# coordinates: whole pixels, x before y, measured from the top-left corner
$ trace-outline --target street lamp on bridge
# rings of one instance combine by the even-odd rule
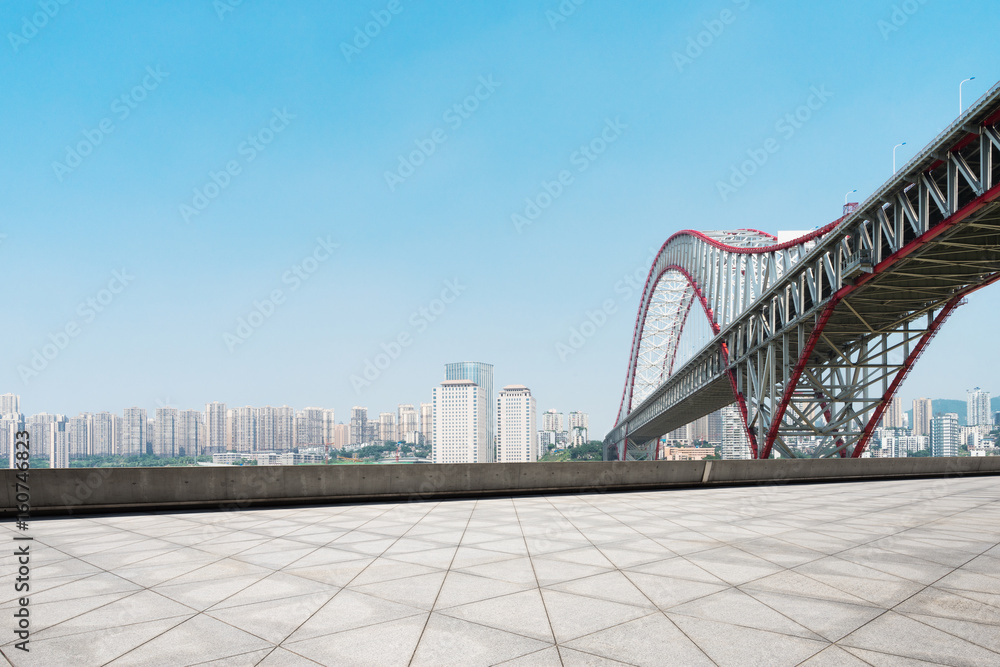
[[[965,83],[970,81],[975,80],[975,77],[971,77],[963,80],[959,85],[959,115],[961,115],[964,109],[962,101],[962,87]]]
[[[855,189],[846,193],[845,194],[844,201],[843,214],[846,215],[852,212],[855,209],[851,205],[848,200],[851,194],[855,193],[859,190]]]
[[[906,142],[902,142],[894,146],[893,151],[893,173],[895,174],[897,170],[896,167],[896,150],[900,147],[906,145]]]

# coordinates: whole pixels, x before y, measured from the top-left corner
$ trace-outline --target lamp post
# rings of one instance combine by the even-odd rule
[[[959,115],[961,115],[964,109],[962,99],[962,87],[965,83],[970,81],[975,80],[975,77],[971,77],[963,80],[959,85]]]
[[[893,147],[893,173],[896,174],[896,150],[900,147],[906,145],[906,142],[901,142]]]
[[[857,188],[845,194],[844,203],[845,207],[848,203],[848,199],[850,195],[857,192]]]

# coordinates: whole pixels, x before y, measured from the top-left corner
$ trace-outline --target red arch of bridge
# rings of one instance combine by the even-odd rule
[[[718,333],[720,328],[700,286],[685,267],[670,264],[657,272],[657,262],[673,241],[686,236],[694,238],[700,242],[731,253],[749,255],[771,253],[807,243],[830,232],[848,216],[844,216],[791,241],[758,247],[741,247],[724,243],[695,230],[684,230],[671,235],[661,246],[653,262],[644,285],[640,306],[634,326],[632,344],[626,381],[619,407],[619,421],[628,414],[631,408],[638,354],[652,291],[666,272],[673,270],[682,274],[694,291],[706,314],[714,333]],[[750,432],[747,422],[748,416],[745,399],[738,389],[734,372],[727,370],[750,443],[752,456],[758,458],[758,447],[755,433]],[[728,367],[728,350],[725,343],[720,343],[724,361]],[[753,232],[778,240],[774,235],[752,229],[735,230]],[[620,452],[620,458],[624,459],[624,446]],[[626,398],[629,403],[626,410]]]

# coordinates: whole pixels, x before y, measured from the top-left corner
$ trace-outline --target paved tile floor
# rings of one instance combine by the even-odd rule
[[[685,665],[793,666],[1000,665],[1000,478],[979,478],[583,495],[51,519],[32,522],[31,653],[25,654],[11,646],[14,558],[3,558],[1,653],[16,666],[258,665],[265,667],[304,665]],[[9,540],[12,526],[5,524],[0,539]]]

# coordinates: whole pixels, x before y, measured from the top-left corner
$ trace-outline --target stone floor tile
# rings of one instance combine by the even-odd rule
[[[563,667],[618,667],[631,665],[634,663],[626,663],[583,652],[570,649],[564,646],[559,646],[558,651],[562,659],[562,663]]]
[[[372,596],[429,611],[433,608],[447,573],[443,571],[436,571],[428,574],[414,575],[401,578],[360,585],[353,583],[347,589],[367,594]]]
[[[80,598],[84,598],[137,591],[142,587],[132,582],[107,572],[101,572],[94,575],[80,577],[54,587],[41,590],[35,589],[30,597],[32,604],[65,601]]]
[[[299,627],[285,642],[286,644],[399,619],[417,615],[427,615],[423,610],[359,593],[346,589],[340,592]]]
[[[832,645],[801,663],[799,667],[869,667],[869,663],[862,660],[835,645]]]
[[[73,634],[92,633],[132,624],[145,623],[166,619],[189,616],[195,611],[187,606],[148,590],[142,590],[97,607],[32,634],[33,638],[39,640]],[[33,610],[36,616],[41,616],[39,612]]]
[[[940,617],[1000,626],[1000,599],[984,601],[980,601],[969,597],[969,593],[964,591],[953,591],[932,587],[928,587],[895,607],[894,611],[910,615],[915,614],[931,615]]]
[[[556,640],[560,643],[650,614],[650,609],[646,607],[639,607],[556,591],[542,589],[542,595],[551,626]]]
[[[548,586],[549,589],[613,601],[640,607],[648,607],[651,611],[655,604],[620,571],[612,571],[593,576],[572,580]]]
[[[236,606],[206,610],[205,614],[275,644],[279,644],[321,608],[330,601],[334,593],[318,592],[310,594],[272,600],[268,600]]]
[[[323,665],[342,665],[354,667],[404,667],[409,664],[427,621],[428,613],[416,615],[355,629],[324,635],[301,641],[285,642],[283,649]],[[276,662],[277,667],[286,663]],[[287,662],[290,666],[299,663]]]
[[[613,569],[606,567],[580,564],[567,561],[558,561],[544,556],[530,559],[538,582],[538,586],[548,586],[562,582],[612,571]]]
[[[359,560],[343,561],[329,564],[300,567],[296,565],[282,571],[288,574],[317,581],[339,587],[346,586],[376,560],[372,558],[364,558]]]
[[[523,591],[535,587],[532,583],[518,583],[467,574],[452,569],[448,574],[440,591],[435,609],[443,609],[500,596]]]
[[[713,667],[713,663],[702,650],[662,614],[653,614],[578,638],[565,643],[566,647],[612,659],[626,661],[630,664],[663,667]]]
[[[720,667],[791,667],[799,664],[829,646],[826,642],[708,620],[667,612],[667,616]]]
[[[410,664],[414,667],[426,666],[431,667],[453,664],[457,658],[464,667],[472,667],[492,665],[538,651],[552,644],[435,613],[430,617]]]
[[[709,620],[822,641],[823,637],[740,590],[731,588],[673,607],[670,611],[672,615],[679,614]]]
[[[630,571],[625,571],[625,576],[650,600],[659,608],[665,610],[690,601],[720,592],[729,588],[727,584],[714,584]]]
[[[560,658],[559,651],[555,646],[547,648],[512,659],[501,663],[497,663],[497,667],[562,667],[563,664]]]
[[[1000,663],[1000,655],[904,615],[890,611],[837,642],[842,647],[852,647],[935,663],[940,663],[961,667],[974,667]]]
[[[728,586],[729,584],[715,575],[688,560],[684,557],[675,557],[627,568],[628,571],[669,577],[674,578]]]
[[[937,616],[914,614],[905,614],[912,619],[953,635],[994,652],[1000,656],[1000,627],[994,625],[982,624],[966,620],[959,620]],[[998,664],[1000,664],[1000,657],[997,657]]]
[[[15,656],[5,647],[5,652],[17,667],[52,667],[56,665],[78,667],[100,667],[184,622],[191,616],[170,618],[116,627],[110,627],[90,632],[30,641],[30,652]]]
[[[256,663],[256,667],[315,667],[323,664],[307,658],[303,656],[281,647],[276,647],[261,661]]]
[[[877,607],[791,595],[750,590],[749,594],[764,604],[812,631],[821,638],[835,642],[883,613],[884,609]]]
[[[687,560],[732,585],[738,585],[782,571],[784,568],[761,558],[735,548],[726,546],[685,556]]]
[[[536,589],[521,592],[439,610],[440,614],[551,643],[554,639],[540,592]]]
[[[207,609],[221,602],[245,589],[259,581],[263,577],[255,576],[237,576],[208,581],[198,581],[178,584],[170,583],[150,589],[166,597],[199,611]]]
[[[850,647],[843,647],[843,650],[860,659],[866,663],[875,667],[939,667],[943,663],[934,662],[930,662],[883,653]]]
[[[272,648],[270,643],[215,619],[202,615],[198,615],[173,628],[111,662],[112,667],[144,667],[162,660],[162,657],[168,650],[175,664],[194,664],[258,650]]]

